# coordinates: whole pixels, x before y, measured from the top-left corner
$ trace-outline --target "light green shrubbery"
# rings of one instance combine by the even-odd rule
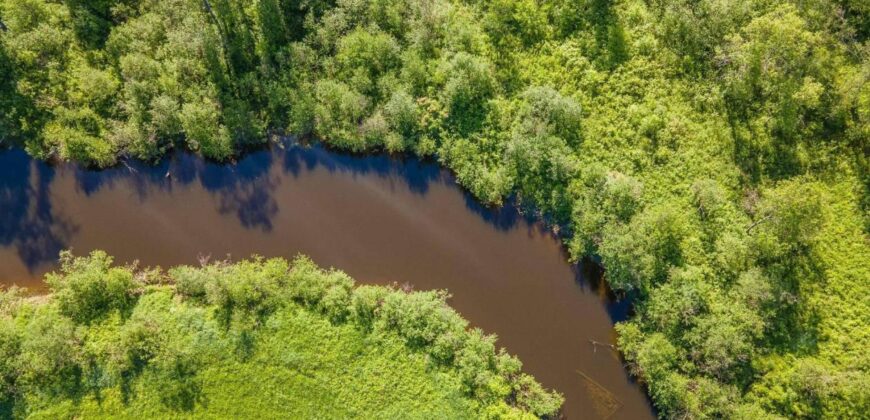
[[[558,228],[575,260],[589,255],[605,264],[611,288],[635,296],[636,316],[621,327],[620,345],[631,368],[645,378],[662,416],[699,418],[774,415],[797,417],[858,417],[868,411],[866,350],[869,346],[867,236],[870,219],[870,99],[867,0],[770,1],[766,0],[632,0],[364,1],[192,0],[98,1],[0,0],[0,92],[0,142],[21,144],[33,155],[108,166],[124,155],[153,160],[175,147],[184,147],[221,161],[264,141],[267,128],[317,137],[328,145],[352,151],[387,150],[438,159],[477,199],[499,205],[511,196]],[[212,275],[188,274],[190,298],[230,308],[247,293],[228,282],[211,282]],[[378,292],[351,298],[353,312],[340,310],[347,297],[338,288],[335,295],[294,297],[301,303],[314,298],[334,320],[358,316],[372,327],[380,321],[369,309]],[[262,301],[244,310],[225,310],[224,323],[252,323],[277,309]],[[447,354],[461,346],[455,337],[433,344]]]
[[[563,398],[546,390],[521,370],[521,362],[495,347],[495,338],[473,328],[444,302],[448,296],[442,292],[407,292],[383,286],[354,286],[354,281],[341,271],[321,269],[305,256],[293,260],[255,258],[237,263],[218,262],[197,268],[182,265],[165,272],[116,266],[104,252],[97,251],[86,257],[61,256],[62,270],[47,277],[53,293],[34,302],[12,290],[0,295],[0,412],[13,417],[119,415],[139,411],[153,415],[221,415],[230,411],[243,416],[293,416],[300,407],[316,403],[320,414],[376,416],[391,411],[398,413],[413,407],[414,413],[440,413],[448,417],[496,417],[515,418],[548,416],[556,414]],[[260,400],[258,386],[313,389],[307,393],[286,394],[269,401]],[[369,389],[361,395],[336,396],[348,389],[366,389],[387,378],[394,382],[390,391],[374,396]],[[228,388],[222,382],[245,381],[253,381]],[[231,398],[214,409],[212,403],[223,398]],[[235,366],[233,371],[222,370],[224,365]]]

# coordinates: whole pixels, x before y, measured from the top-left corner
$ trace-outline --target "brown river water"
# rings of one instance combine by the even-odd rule
[[[615,351],[589,342],[614,343],[613,323],[626,318],[629,302],[613,300],[602,284],[600,271],[594,265],[569,265],[560,243],[540,223],[525,219],[511,205],[496,210],[483,207],[456,185],[454,178],[434,163],[380,156],[355,156],[328,151],[320,146],[287,145],[248,155],[233,165],[217,165],[180,153],[153,166],[134,162],[103,171],[88,171],[72,165],[50,165],[30,159],[21,151],[0,152],[0,285],[18,285],[41,290],[43,274],[54,269],[59,250],[71,248],[78,256],[102,248],[122,262],[140,261],[143,266],[196,264],[200,256],[238,259],[254,255],[291,257],[302,252],[323,266],[341,268],[361,283],[406,283],[417,290],[446,289],[453,295],[449,303],[473,324],[499,337],[498,344],[523,360],[524,368],[546,386],[565,394],[564,416],[570,418],[646,419],[655,416],[643,389],[630,378]]]

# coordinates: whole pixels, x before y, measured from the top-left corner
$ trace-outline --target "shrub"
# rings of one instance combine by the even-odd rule
[[[58,304],[60,312],[79,323],[88,323],[101,317],[114,310],[127,311],[135,302],[139,286],[134,279],[131,268],[112,266],[112,258],[102,251],[94,251],[87,257],[75,257],[66,251],[61,254],[61,269],[59,273],[51,273],[45,278],[53,292]]]

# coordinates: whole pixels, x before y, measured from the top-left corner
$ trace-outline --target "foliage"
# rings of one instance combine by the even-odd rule
[[[125,157],[156,159],[177,146],[221,161],[265,141],[267,129],[316,136],[331,146],[354,151],[383,150],[434,157],[456,173],[459,182],[485,203],[500,204],[509,196],[559,229],[574,260],[591,255],[606,265],[610,286],[635,298],[636,316],[618,327],[620,346],[633,372],[644,378],[662,417],[861,417],[868,408],[868,304],[870,201],[870,56],[867,1],[856,0],[768,1],[675,0],[321,1],[243,0],[97,1],[0,0],[0,72],[0,141],[21,145],[34,155],[108,166]],[[357,319],[372,328],[376,323],[372,306],[384,297],[363,287],[351,296],[352,311],[337,310],[348,301],[343,291],[329,297],[300,294],[295,299],[330,308],[329,319]],[[217,306],[236,307],[237,287],[193,275],[178,290]],[[456,344],[442,326],[424,331],[403,323],[415,346],[438,348],[431,356],[446,363]],[[262,301],[245,311],[224,311],[226,325],[252,323],[276,309]],[[69,286],[69,306],[92,292]],[[503,395],[504,386],[495,385],[480,395]],[[83,317],[100,321],[106,314],[90,311]],[[119,295],[93,297],[116,303]],[[464,387],[480,381],[465,377]]]
[[[293,260],[255,258],[237,263],[218,262],[198,268],[183,266],[164,271],[114,266],[106,253],[97,250],[87,257],[74,257],[64,252],[61,271],[48,277],[53,293],[34,302],[13,290],[0,295],[0,380],[0,405],[5,416],[42,418],[146,415],[150,417],[238,417],[383,417],[405,416],[465,418],[497,417],[532,418],[556,414],[563,397],[545,390],[521,369],[521,362],[495,347],[495,339],[473,328],[446,304],[445,292],[407,293],[390,287],[370,286],[354,287],[354,281],[341,271],[321,269],[305,256]]]

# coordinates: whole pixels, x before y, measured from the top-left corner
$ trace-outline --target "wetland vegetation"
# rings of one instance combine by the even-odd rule
[[[870,161],[870,12],[866,1],[673,0],[466,0],[248,0],[92,1],[0,0],[0,140],[44,159],[71,160],[102,168],[133,158],[154,162],[173,149],[187,149],[218,161],[233,161],[238,154],[265,144],[275,132],[314,137],[343,150],[406,153],[437,159],[480,201],[499,206],[508,196],[558,230],[574,260],[591,255],[604,265],[610,287],[634,298],[635,315],[617,325],[618,343],[632,373],[643,380],[661,416],[677,418],[859,418],[870,411],[870,240]],[[548,410],[519,406],[538,415]]]
[[[495,338],[473,328],[445,303],[446,295],[440,292],[408,292],[384,286],[357,286],[344,272],[321,269],[303,255],[292,260],[254,258],[236,263],[216,262],[197,267],[181,266],[165,271],[115,265],[106,253],[97,251],[85,257],[61,256],[62,269],[46,277],[52,295],[26,298],[15,289],[0,294],[0,405],[2,417],[62,418],[187,416],[233,418],[292,417],[365,418],[533,418],[556,414],[563,397],[544,390],[533,378],[521,372],[520,361],[495,347]]]

